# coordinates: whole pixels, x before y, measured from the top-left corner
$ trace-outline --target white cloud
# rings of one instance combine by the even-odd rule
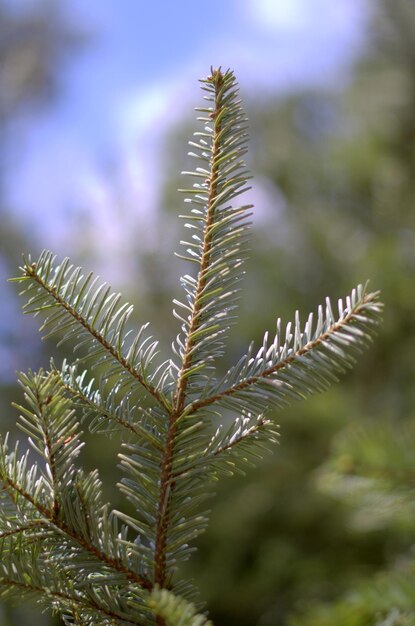
[[[362,15],[365,3],[361,0],[243,0],[242,4],[246,18],[253,24],[263,30],[289,32],[303,30],[307,30],[311,27],[319,31],[328,27],[335,30],[343,26],[348,31],[352,23]]]
[[[248,18],[262,28],[274,30],[289,30],[298,28],[304,20],[306,15],[305,6],[308,0],[246,0],[245,5],[245,11]]]

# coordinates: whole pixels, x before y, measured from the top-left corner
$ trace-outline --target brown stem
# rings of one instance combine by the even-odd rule
[[[200,323],[201,298],[206,282],[205,274],[209,266],[212,241],[210,232],[215,216],[215,208],[214,203],[217,193],[219,168],[218,159],[220,148],[220,124],[215,124],[212,147],[211,172],[208,180],[208,195],[203,242],[200,264],[188,332],[185,343],[181,368],[178,377],[172,412],[170,414],[165,451],[162,463],[161,483],[156,533],[155,566],[155,582],[163,588],[166,584],[166,550],[167,534],[170,522],[170,507],[172,495],[175,487],[175,482],[172,478],[172,470],[175,439],[177,431],[177,422],[183,411],[185,404],[188,381],[187,371],[191,366],[193,357],[192,350],[194,343],[193,336]],[[223,86],[223,74],[219,69],[212,72],[211,80],[215,87],[215,110],[211,113],[211,117],[214,121],[222,109],[222,99],[221,90]],[[157,622],[162,626],[164,621]]]
[[[8,537],[29,531],[40,527],[45,526],[45,523],[40,520],[31,523],[25,526],[24,526],[0,533],[0,540],[5,538]]]
[[[44,399],[41,398],[40,394],[36,389],[36,398],[39,415],[44,420],[44,426],[43,430],[44,438],[44,442],[46,447],[47,461],[49,463],[52,479],[53,501],[53,518],[56,519],[59,517],[59,509],[60,507],[58,497],[58,486],[55,455],[53,452],[53,448],[45,414],[47,410],[47,405],[51,402],[51,397],[49,396]]]

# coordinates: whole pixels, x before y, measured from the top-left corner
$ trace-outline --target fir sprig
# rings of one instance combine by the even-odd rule
[[[125,329],[134,308],[127,303],[120,304],[121,295],[111,291],[110,287],[105,283],[99,283],[98,278],[91,273],[86,276],[82,275],[82,268],[72,266],[67,257],[59,265],[53,265],[57,258],[50,252],[44,250],[36,263],[26,259],[22,268],[22,276],[14,280],[24,284],[27,301],[23,311],[34,315],[45,314],[40,331],[44,333],[44,338],[58,334],[60,338],[58,346],[69,340],[73,343],[73,352],[83,349],[82,362],[87,361],[92,370],[104,366],[106,371],[101,380],[116,377],[119,391],[129,395],[138,387],[144,389],[164,407],[167,402],[159,389],[152,384],[149,367],[157,352],[157,341],[152,340],[151,336],[145,335],[148,324],[143,324],[132,340],[128,340],[130,333]]]
[[[246,150],[246,119],[240,107],[233,73],[214,69],[211,75],[203,84],[209,106],[197,109],[205,114],[200,119],[204,125],[204,131],[196,133],[199,142],[190,142],[197,150],[196,157],[206,164],[204,168],[197,167],[194,175],[203,182],[195,182],[192,189],[186,191],[192,194],[190,215],[187,224],[192,230],[194,243],[188,244],[186,259],[197,266],[197,276],[183,276],[182,283],[186,293],[186,303],[174,302],[188,314],[184,319],[175,310],[175,314],[182,322],[182,336],[178,335],[174,348],[180,363],[173,368],[177,373],[171,413],[169,419],[165,451],[162,462],[161,485],[157,519],[155,562],[155,581],[163,588],[168,574],[167,559],[176,556],[188,540],[196,535],[202,524],[194,524],[190,534],[177,541],[177,525],[172,525],[172,509],[183,504],[183,500],[192,496],[194,485],[189,480],[177,482],[174,477],[193,454],[197,445],[203,445],[203,434],[197,441],[198,422],[182,419],[188,396],[199,392],[206,384],[214,359],[220,355],[223,348],[223,336],[229,325],[229,313],[234,307],[236,291],[234,284],[240,277],[247,221],[246,207],[234,207],[230,202],[245,189],[247,176],[242,158]],[[177,439],[180,439],[181,463],[176,458]],[[191,437],[186,435],[190,428]]]
[[[210,483],[252,464],[278,437],[278,430],[266,414],[268,409],[324,389],[348,366],[373,332],[381,309],[377,294],[358,287],[339,305],[336,319],[329,300],[319,309],[315,325],[311,314],[303,328],[298,313],[283,335],[279,321],[274,339],[269,342],[267,333],[259,350],[252,346],[221,380],[216,375],[217,365],[224,352],[227,333],[235,317],[252,206],[239,203],[239,197],[248,187],[249,177],[243,160],[247,142],[246,122],[233,73],[216,68],[202,84],[207,105],[199,109],[203,129],[195,134],[191,152],[200,165],[190,175],[197,181],[186,192],[190,211],[184,218],[191,241],[182,241],[191,269],[181,280],[185,298],[174,302],[174,314],[181,325],[170,360],[159,362],[157,340],[149,336],[146,323],[136,333],[129,328],[132,306],[120,303],[122,297],[96,278],[45,251],[36,262],[25,260],[19,279],[26,299],[25,312],[44,317],[41,329],[46,336],[58,336],[60,345],[71,339],[76,359],[40,372],[20,375],[26,405],[18,407],[21,414],[19,424],[39,460],[33,464],[31,454],[8,449],[7,440],[0,445],[0,558],[0,587],[5,594],[25,594],[59,611],[65,624],[135,624],[143,626],[208,626],[209,622],[192,605],[193,587],[178,577],[178,565],[194,551],[193,541],[206,527],[205,499],[210,495]],[[80,425],[87,425],[94,435],[119,433],[123,444],[119,456],[122,477],[117,487],[134,509],[120,512],[104,502],[98,472],[85,473],[78,465],[82,444]],[[221,419],[221,410],[230,408],[233,418]]]
[[[204,396],[191,403],[187,410],[191,414],[206,406],[217,404],[233,409],[243,406],[248,410],[260,410],[272,405],[283,407],[292,399],[304,398],[312,393],[325,390],[333,381],[337,381],[337,375],[354,365],[355,357],[370,339],[371,333],[378,323],[382,307],[378,300],[378,292],[368,293],[360,284],[346,299],[345,306],[341,298],[338,302],[338,319],[334,316],[330,299],[326,298],[326,306],[319,305],[315,329],[313,325],[313,313],[310,314],[304,327],[301,327],[299,313],[296,312],[294,324],[287,323],[284,337],[281,319],[277,319],[277,331],[273,340],[269,343],[269,332],[265,333],[262,345],[256,353],[252,343],[246,354],[225,375],[217,386],[206,390]]]

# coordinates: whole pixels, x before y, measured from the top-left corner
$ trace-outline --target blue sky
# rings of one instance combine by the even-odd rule
[[[129,0],[62,0],[61,4],[68,21],[92,34],[90,44],[67,64],[62,82],[63,90],[55,104],[20,128],[20,152],[7,186],[11,206],[18,215],[23,215],[34,231],[41,215],[48,215],[49,229],[44,227],[38,233],[43,245],[51,245],[51,240],[63,245],[73,237],[76,219],[65,225],[65,212],[75,214],[91,210],[97,218],[97,228],[108,228],[113,219],[108,204],[113,201],[114,190],[107,179],[106,163],[116,163],[120,178],[117,183],[149,213],[157,206],[158,166],[162,140],[170,126],[184,118],[191,119],[192,109],[199,99],[197,79],[206,75],[211,64],[234,68],[245,99],[265,98],[272,93],[282,93],[299,85],[340,82],[348,76],[345,68],[364,42],[365,0],[212,0],[208,4],[185,0],[176,2]],[[25,8],[37,0],[13,0],[14,7]]]

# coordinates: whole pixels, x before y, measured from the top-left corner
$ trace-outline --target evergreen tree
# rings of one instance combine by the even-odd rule
[[[1,559],[0,582],[3,594],[32,597],[60,614],[65,624],[117,624],[202,626],[209,623],[194,607],[195,588],[180,576],[180,564],[191,556],[193,540],[206,528],[205,502],[215,480],[241,470],[278,438],[276,427],[266,414],[269,409],[326,389],[353,361],[376,327],[381,309],[377,293],[369,293],[360,285],[339,303],[336,317],[329,299],[301,326],[299,312],[285,328],[278,319],[275,336],[265,333],[261,346],[252,345],[222,377],[217,377],[217,366],[223,356],[226,337],[234,318],[246,254],[251,206],[237,203],[249,180],[243,159],[246,149],[246,122],[233,72],[217,69],[202,84],[207,104],[200,109],[202,128],[190,143],[200,166],[187,174],[197,180],[187,192],[190,210],[184,217],[190,241],[183,241],[184,252],[178,255],[194,269],[180,279],[185,298],[175,300],[174,316],[180,321],[180,331],[172,345],[172,356],[163,360],[146,323],[135,334],[127,327],[133,309],[104,283],[45,250],[36,262],[24,259],[21,276],[14,280],[23,286],[26,313],[43,316],[43,336],[58,336],[60,345],[70,340],[77,358],[58,367],[52,361],[50,369],[20,375],[26,405],[20,407],[19,427],[28,435],[31,451],[20,452],[20,445],[9,446],[7,436],[0,444]],[[104,501],[103,489],[97,470],[82,470],[79,460],[83,439],[80,424],[86,424],[95,437],[118,435],[122,443],[119,458],[122,477],[117,486],[129,505],[121,512]]]

